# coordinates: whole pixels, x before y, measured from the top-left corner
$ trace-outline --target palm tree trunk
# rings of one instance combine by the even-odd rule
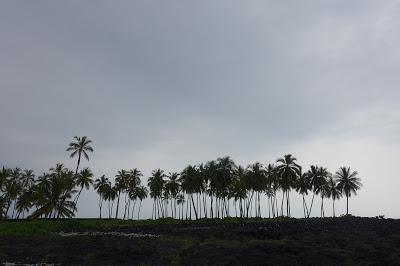
[[[348,215],[348,204],[349,206],[348,201],[348,197],[349,199],[348,194],[346,194],[346,199],[347,197],[346,201],[347,201],[346,207],[347,205],[346,210],[346,215]]]
[[[77,177],[79,165],[80,165],[81,157],[81,152],[79,152],[78,157],[77,165],[74,177],[74,179]]]
[[[173,208],[174,206],[172,198],[171,199],[170,207],[171,211],[171,217],[174,218],[174,209]]]
[[[120,196],[120,192],[121,194],[120,190],[118,194],[117,207],[115,217],[116,220],[118,217],[119,204]]]
[[[142,200],[140,200],[140,202],[139,206],[137,219],[139,220],[139,217],[141,208]]]
[[[282,192],[283,194],[282,195],[281,210],[281,216],[283,216],[283,207],[284,209],[283,205],[284,205],[285,192],[283,189]]]
[[[323,206],[324,201],[324,197],[321,197],[321,217],[324,217],[324,204]]]
[[[111,200],[109,200],[108,203],[109,219],[111,219]]]
[[[187,199],[186,204],[186,221],[188,219],[188,215],[189,205],[189,199]]]
[[[124,203],[125,201],[124,212],[123,219],[127,218],[126,217],[127,209],[127,197],[128,193],[125,193],[125,198]]]
[[[157,198],[157,207],[156,205],[157,209],[157,212],[158,218],[162,217],[162,212],[161,199],[159,198]],[[161,214],[160,216],[160,212],[161,210]]]
[[[189,219],[192,220],[192,207],[190,197],[191,199],[191,195],[188,195],[188,199],[189,209]]]
[[[304,194],[302,194],[303,200],[303,206],[304,218],[307,218],[308,209],[307,206],[305,199]]]
[[[83,189],[83,188],[82,186],[74,201],[75,204],[77,205],[78,200]]]
[[[333,217],[335,217],[335,201],[333,198]]]
[[[210,208],[210,212],[211,218],[212,220],[214,216],[213,211],[213,196],[211,193],[211,199],[210,206],[211,204]]]
[[[101,216],[102,202],[102,198],[100,195],[99,204],[99,217],[101,220]]]
[[[131,218],[133,221],[134,217],[134,211],[137,200],[135,199],[133,203],[132,211]]]
[[[203,193],[203,205],[205,218],[207,218],[207,206],[206,197],[206,193]]]
[[[313,194],[312,201],[310,207],[307,218],[309,218],[312,210],[313,202],[315,194],[314,192]]]
[[[155,219],[155,199],[153,200],[152,213],[152,219]]]
[[[252,191],[252,193],[250,197],[250,199],[248,199],[248,202],[246,207],[247,211],[246,215],[248,219],[249,215],[249,209],[251,205],[252,200],[254,193],[254,191]]]
[[[13,219],[14,218],[14,214],[16,207],[16,203],[15,201],[13,208],[12,214],[11,218]]]

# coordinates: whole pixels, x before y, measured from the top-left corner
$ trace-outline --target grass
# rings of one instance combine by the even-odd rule
[[[51,235],[58,232],[67,231],[77,231],[86,229],[107,228],[126,226],[138,226],[151,225],[155,226],[160,225],[195,225],[208,224],[212,225],[221,224],[226,224],[249,223],[263,221],[272,221],[287,220],[288,218],[281,217],[273,219],[262,219],[256,218],[244,219],[228,217],[223,219],[210,219],[188,220],[178,220],[170,218],[151,220],[131,220],[109,219],[63,219],[55,220],[51,219],[23,220],[12,220],[0,221],[0,236],[30,236]]]

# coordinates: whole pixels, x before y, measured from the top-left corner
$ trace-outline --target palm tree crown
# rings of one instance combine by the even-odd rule
[[[88,152],[93,152],[93,149],[91,145],[89,145],[93,142],[85,136],[81,137],[74,136],[74,141],[72,141],[69,145],[69,146],[66,151],[72,152],[70,155],[71,158],[78,156],[78,160],[76,169],[75,174],[75,178],[77,174],[82,154],[87,159],[85,160],[89,160],[89,157]]]

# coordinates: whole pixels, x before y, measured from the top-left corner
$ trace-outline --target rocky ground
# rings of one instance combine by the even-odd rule
[[[172,264],[181,265],[400,265],[400,220],[369,218],[344,217],[340,218],[271,220],[215,225],[206,223],[201,225],[156,225],[124,226],[87,229],[83,231],[61,232],[45,236],[0,236],[0,263],[10,262],[26,264],[47,263],[66,265],[168,265]]]

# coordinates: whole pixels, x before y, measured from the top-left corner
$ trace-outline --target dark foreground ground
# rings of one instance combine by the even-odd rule
[[[24,263],[52,263],[64,265],[178,265],[375,265],[400,265],[400,220],[369,218],[344,217],[340,218],[289,219],[253,221],[241,222],[237,220],[226,222],[205,221],[194,224],[176,222],[163,224],[114,224],[83,228],[79,226],[65,227],[63,231],[86,232],[86,235],[61,235],[57,232],[31,231],[21,221],[21,225],[0,223],[0,264],[5,262]],[[19,226],[24,229],[13,232],[12,226]],[[42,225],[34,225],[40,227],[47,221],[41,221]]]

